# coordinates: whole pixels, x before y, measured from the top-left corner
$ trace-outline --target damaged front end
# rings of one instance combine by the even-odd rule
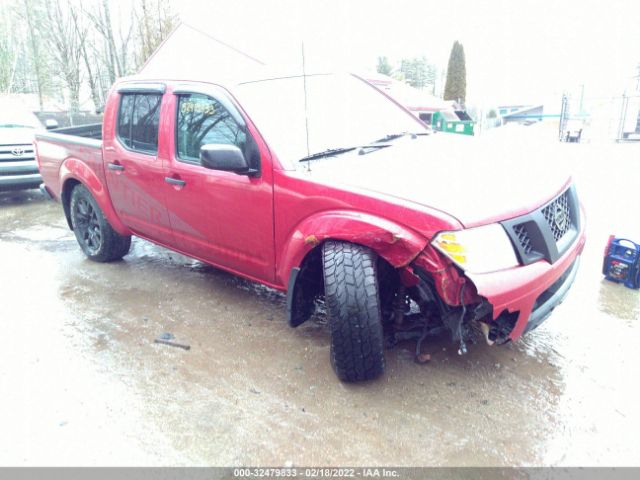
[[[385,282],[381,280],[381,301],[386,307],[383,312],[388,338],[388,342],[392,345],[399,341],[413,339],[417,340],[415,353],[417,361],[421,363],[428,361],[431,356],[422,352],[423,344],[428,337],[446,334],[459,346],[458,354],[467,354],[467,344],[483,336],[489,344],[507,341],[510,331],[509,322],[493,321],[493,307],[486,299],[478,295],[475,285],[450,262],[440,256],[430,245],[411,264],[398,271],[399,280],[393,292],[385,291]],[[385,277],[384,268],[380,273],[381,278]]]
[[[412,305],[411,309],[396,309],[390,317],[394,319],[390,338],[418,338],[416,356],[418,360],[426,358],[421,352],[422,342],[430,334],[448,333],[453,341],[459,344],[459,354],[467,352],[467,343],[482,337],[490,345],[515,341],[524,334],[538,327],[565,298],[576,277],[586,238],[582,224],[574,236],[572,244],[553,263],[543,260],[528,264],[482,274],[465,272],[429,244],[414,260],[410,265],[401,269],[399,276],[401,282],[394,295],[401,298],[394,300],[394,305]]]
[[[586,240],[584,214],[577,199],[574,187],[570,187],[548,203],[530,213],[497,223],[459,230],[440,230],[430,241],[400,230],[392,224],[382,224],[372,231],[369,221],[359,229],[351,227],[349,236],[343,235],[340,239],[361,243],[378,253],[377,271],[382,319],[387,340],[390,346],[401,340],[416,339],[416,359],[422,362],[430,358],[421,352],[424,341],[428,336],[447,334],[459,347],[459,354],[467,353],[467,343],[482,339],[491,345],[515,341],[541,324],[564,299],[575,279]],[[290,326],[298,326],[315,311],[316,302],[324,292],[319,251],[317,246],[291,275],[288,299]],[[353,227],[353,218],[341,214],[334,217],[342,232],[347,232],[346,220]]]

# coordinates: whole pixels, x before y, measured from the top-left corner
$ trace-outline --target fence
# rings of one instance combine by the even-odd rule
[[[627,141],[640,140],[640,94],[605,97],[590,97],[563,95],[561,102],[558,136],[561,141],[566,141],[570,132],[581,131],[580,141]]]

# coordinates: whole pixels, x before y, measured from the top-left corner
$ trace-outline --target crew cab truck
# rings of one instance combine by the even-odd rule
[[[67,221],[84,253],[92,260],[106,262],[121,259],[129,251],[132,234],[286,293],[288,321],[293,328],[303,324],[318,308],[326,310],[331,332],[330,360],[340,380],[351,382],[373,379],[385,371],[384,345],[412,337],[417,339],[417,359],[421,357],[422,342],[431,334],[447,332],[463,354],[470,338],[480,334],[490,343],[512,342],[541,323],[564,298],[574,279],[585,240],[584,215],[571,179],[548,170],[535,181],[508,160],[496,167],[475,158],[464,166],[434,154],[437,136],[407,110],[357,76],[346,74],[293,74],[221,82],[134,78],[119,81],[111,90],[105,108],[101,139],[55,133],[39,134],[36,139],[37,158],[48,192],[61,202]]]

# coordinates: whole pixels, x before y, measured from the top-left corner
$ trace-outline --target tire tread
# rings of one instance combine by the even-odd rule
[[[385,365],[383,343],[383,334],[376,268],[377,256],[368,248],[347,242],[329,241],[323,245],[323,266],[325,286],[325,300],[331,331],[331,361],[336,373],[341,380],[348,382],[354,382],[374,379],[384,372]]]

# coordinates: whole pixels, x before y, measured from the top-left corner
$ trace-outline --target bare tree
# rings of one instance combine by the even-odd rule
[[[82,82],[81,61],[86,34],[86,30],[79,29],[72,12],[73,7],[70,3],[59,0],[51,0],[47,3],[46,12],[46,39],[51,47],[50,54],[56,66],[54,74],[60,77],[69,94],[69,110],[71,114],[78,113],[80,104],[80,90]]]
[[[40,110],[43,110],[43,102],[44,92],[46,88],[46,74],[47,66],[46,57],[44,56],[40,47],[42,38],[42,2],[34,0],[22,0],[20,14],[26,20],[28,45],[31,63],[35,77]]]
[[[178,16],[171,11],[171,0],[141,0],[122,2],[110,0],[0,0],[0,91],[37,93],[41,110],[48,95],[53,93],[62,98],[61,92],[68,92],[69,109],[73,112],[79,109],[81,96],[88,92],[96,107],[102,106],[107,91],[119,77],[133,73],[143,64],[178,23]]]
[[[168,36],[178,23],[178,17],[172,10],[168,0],[140,0],[139,4],[141,10],[135,9],[134,12],[137,18],[139,47],[136,51],[137,53],[136,63],[138,67],[142,66],[164,40]]]
[[[114,31],[112,20],[112,14],[108,0],[103,0],[97,6],[96,12],[84,11],[93,24],[96,30],[102,37],[105,45],[104,52],[105,63],[109,76],[110,82],[113,83],[117,78],[130,73],[128,69],[128,59],[130,55],[129,46],[134,29],[135,20],[135,16],[131,16],[132,19],[126,32],[122,27],[122,22],[120,22],[117,40]]]
[[[9,93],[12,91],[17,65],[19,53],[15,40],[15,36],[11,36],[12,24],[4,17],[0,19],[0,92]]]
[[[104,102],[104,91],[100,88],[98,76],[100,66],[96,65],[95,56],[92,58],[89,53],[89,49],[87,45],[93,38],[86,22],[86,17],[82,11],[82,5],[77,6],[69,3],[69,14],[73,24],[75,32],[80,40],[80,51],[86,72],[92,100],[96,109],[100,108]]]

